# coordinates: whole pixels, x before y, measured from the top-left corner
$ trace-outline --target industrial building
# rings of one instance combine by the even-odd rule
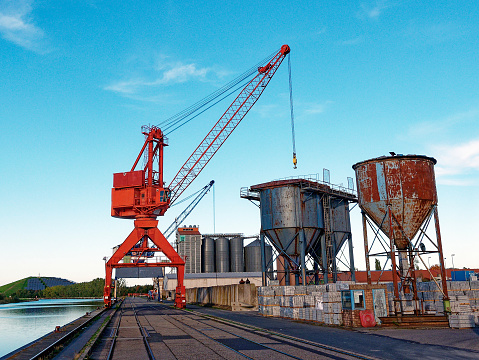
[[[246,282],[261,286],[262,282],[261,248],[258,236],[246,236],[241,233],[201,234],[199,230],[199,225],[185,225],[178,228],[176,234],[177,253],[185,260],[185,273],[184,284],[186,288],[205,287],[231,285]],[[164,290],[168,292],[174,291],[177,285],[177,277],[176,273],[165,274],[163,284]],[[272,246],[266,245],[266,257],[270,263],[269,271],[273,272],[272,261]],[[245,246],[245,239],[256,239]]]
[[[176,235],[176,239],[177,253],[185,259],[185,274],[200,273],[201,271],[201,235],[199,231],[199,226],[195,225],[189,225],[188,227],[184,225],[184,226],[177,229]]]
[[[176,234],[176,245],[178,254],[185,259],[185,274],[212,273],[223,273],[262,272],[261,260],[262,258],[259,236],[246,236],[240,233],[201,234],[199,230],[199,225],[185,225],[178,228]],[[266,244],[266,259],[272,264],[272,247]],[[245,246],[245,239],[251,239],[255,239]],[[269,270],[272,271],[272,266],[271,264]]]

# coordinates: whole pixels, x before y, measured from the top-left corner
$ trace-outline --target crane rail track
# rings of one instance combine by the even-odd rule
[[[277,360],[287,359],[375,359],[374,358],[349,351],[275,332],[249,325],[208,315],[195,311],[174,309],[166,305],[146,303],[133,299],[123,302],[122,308],[117,315],[118,319],[109,336],[105,334],[110,339],[107,357],[92,354],[91,359],[149,358],[182,359],[196,358],[225,359],[256,359],[273,358]],[[107,353],[106,347],[101,351],[97,350],[96,354]],[[118,343],[123,344],[121,349],[117,349]]]
[[[111,335],[112,340],[109,347],[108,353],[105,359],[110,360],[115,358],[115,350],[117,343],[117,339],[126,339],[121,334],[121,327],[123,318],[125,318],[133,316],[142,338],[135,337],[131,338],[126,337],[130,346],[132,342],[136,342],[140,341],[143,342],[146,354],[150,360],[155,360],[155,357],[149,343],[148,338],[148,334],[143,327],[139,320],[137,312],[137,308],[131,300],[127,303],[123,303],[121,308],[117,316],[118,316],[117,322]],[[137,349],[137,355],[142,355],[138,353],[139,349]],[[129,306],[129,308],[124,308],[125,305]],[[133,313],[125,315],[125,313],[128,313],[131,312]],[[131,327],[126,327],[127,329],[131,329]]]

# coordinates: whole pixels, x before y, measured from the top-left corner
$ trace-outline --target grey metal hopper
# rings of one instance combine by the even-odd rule
[[[299,180],[286,180],[253,186],[251,189],[259,192],[261,217],[261,227],[265,234],[279,251],[283,251],[290,256],[299,256],[301,252],[299,245],[299,229],[304,228],[306,247],[306,252],[315,247],[323,231],[324,226],[323,221],[323,208],[321,198],[321,194],[317,192],[305,192],[303,187],[309,183]]]

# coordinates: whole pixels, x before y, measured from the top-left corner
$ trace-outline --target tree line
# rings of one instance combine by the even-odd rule
[[[97,278],[89,282],[85,282],[64,286],[60,285],[56,286],[48,287],[42,290],[24,290],[26,289],[17,290],[15,294],[10,297],[5,297],[0,293],[0,303],[5,302],[16,302],[20,299],[51,298],[102,298],[104,289],[105,280],[101,278]],[[118,287],[117,292],[118,297],[127,295],[130,293],[146,293],[154,288],[152,285],[139,285],[127,287],[124,280],[122,279],[116,283]]]

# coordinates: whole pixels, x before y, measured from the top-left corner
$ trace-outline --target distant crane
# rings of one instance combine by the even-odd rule
[[[170,225],[164,232],[164,237],[168,239],[178,226],[178,224],[181,224],[188,216],[198,204],[206,194],[207,194],[214,184],[214,180],[211,180],[209,184],[208,184],[199,191],[197,196],[191,202]]]
[[[157,216],[163,216],[167,210],[199,174],[259,98],[286,56],[290,53],[289,45],[283,45],[279,51],[264,65],[257,68],[257,74],[246,85],[221,117],[183,165],[167,187],[164,182],[163,171],[164,146],[168,146],[168,140],[160,128],[156,126],[142,126],[142,132],[145,136],[144,144],[130,171],[113,174],[113,181],[111,216],[126,219],[134,219],[134,229],[105,264],[106,272],[104,292],[104,302],[107,307],[111,307],[112,273],[113,268],[132,267],[177,267],[177,284],[175,298],[175,307],[184,308],[186,304],[184,281],[185,260],[181,258],[158,228]],[[152,263],[148,262],[132,263],[120,262],[123,258],[133,247],[140,258],[150,252],[162,252],[170,261]],[[143,168],[135,170],[143,154],[146,160]],[[167,125],[177,125],[176,118],[173,123]],[[154,245],[149,245],[150,240]],[[208,103],[213,100],[208,99]]]

